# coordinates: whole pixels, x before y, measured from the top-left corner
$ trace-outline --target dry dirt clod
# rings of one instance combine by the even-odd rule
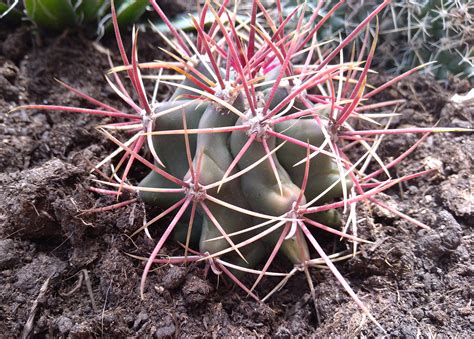
[[[170,266],[163,277],[161,281],[162,286],[167,289],[175,289],[179,287],[183,282],[186,276],[187,271],[187,267],[174,266]]]
[[[214,291],[210,283],[194,275],[191,275],[187,277],[182,290],[186,303],[190,305],[197,305],[203,303],[211,292]]]
[[[5,240],[0,240],[0,271],[13,267],[19,260],[18,254],[16,250],[15,249],[15,245],[13,240],[9,239],[3,239]]]
[[[36,238],[61,235],[61,228],[56,225],[56,219],[54,216],[54,211],[50,205],[63,194],[69,194],[65,191],[70,191],[69,185],[79,179],[79,175],[83,171],[58,159],[53,159],[38,167],[19,172],[0,174],[0,183],[4,188],[0,193],[0,199],[3,203],[0,206],[0,235],[7,236],[14,234],[25,238]]]
[[[440,192],[439,194],[442,202],[445,207],[458,217],[462,217],[467,218],[472,215],[474,208],[474,176],[467,171],[461,171],[460,173],[452,175],[446,181],[442,183]],[[470,219],[470,225],[474,223],[473,219]]]

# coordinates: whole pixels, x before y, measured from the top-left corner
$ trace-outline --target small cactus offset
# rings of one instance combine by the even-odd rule
[[[464,79],[474,79],[474,52],[473,48],[474,36],[474,4],[467,0],[395,0],[380,14],[380,45],[377,55],[377,64],[383,67],[387,67],[396,73],[401,73],[419,65],[432,62],[424,70],[441,80],[446,80],[449,75]],[[377,2],[372,0],[364,1],[348,1],[349,10],[340,10],[334,15],[325,35],[333,35],[339,32],[350,33],[360,20],[366,16]],[[331,1],[328,6],[332,8],[337,1]]]
[[[343,253],[326,255],[314,230],[324,230],[351,242],[355,254],[357,243],[368,242],[356,235],[356,204],[361,201],[372,202],[421,227],[428,227],[378,200],[375,195],[401,182],[430,172],[424,171],[393,180],[388,170],[398,164],[416,148],[430,133],[462,130],[437,127],[390,129],[388,125],[400,100],[377,102],[373,98],[392,84],[418,70],[413,69],[377,88],[370,86],[368,78],[377,42],[378,27],[374,18],[388,6],[389,1],[383,1],[371,11],[337,47],[327,50],[315,36],[343,2],[323,14],[323,0],[307,17],[304,3],[287,14],[279,7],[274,18],[259,0],[252,1],[249,16],[239,17],[227,0],[220,6],[205,2],[198,17],[190,17],[196,32],[195,39],[174,28],[155,0],[149,3],[168,27],[172,37],[163,36],[168,45],[165,51],[174,61],[139,62],[137,47],[138,32],[134,30],[130,57],[126,52],[121,38],[114,6],[112,6],[112,19],[123,65],[111,68],[106,78],[115,92],[130,107],[130,111],[121,111],[65,84],[68,89],[93,104],[96,108],[35,105],[19,108],[55,110],[99,115],[118,119],[97,129],[118,148],[96,166],[97,170],[110,162],[114,163],[112,181],[96,181],[114,189],[94,188],[97,192],[118,196],[124,190],[134,191],[143,202],[160,208],[162,212],[137,230],[132,236],[147,230],[166,217],[171,217],[146,263],[140,286],[141,296],[145,296],[147,275],[154,263],[182,263],[202,261],[217,274],[224,274],[258,301],[256,286],[266,276],[280,277],[281,281],[263,300],[280,288],[297,272],[304,270],[314,299],[313,283],[308,272],[311,267],[326,265],[366,315],[377,324],[375,319],[334,265],[333,261],[342,259]],[[388,162],[376,155],[385,134],[422,133],[422,138],[402,154]],[[166,242],[173,237],[184,245],[183,256],[163,257],[159,254]],[[282,254],[295,266],[290,272],[272,272],[271,265],[278,252]],[[129,177],[130,169],[138,162],[150,169],[150,173],[137,184]],[[354,39],[361,34],[365,43],[351,59],[344,60],[344,48],[352,50]],[[167,101],[156,102],[157,88],[163,85],[175,89]],[[243,283],[243,275],[255,276],[252,288]],[[128,91],[122,80],[124,73],[130,81],[133,93]],[[155,90],[148,94],[144,82],[153,81]],[[109,207],[115,208],[136,202],[135,198]],[[293,30],[287,25],[292,19],[298,21]],[[204,25],[209,14],[213,16],[212,24]],[[264,18],[266,31],[257,18]],[[344,224],[340,212],[348,214]],[[378,165],[380,169],[368,171]]]

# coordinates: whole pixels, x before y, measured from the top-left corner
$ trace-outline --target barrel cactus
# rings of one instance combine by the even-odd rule
[[[322,0],[306,22],[306,5],[298,6],[286,16],[280,7],[274,19],[258,0],[253,2],[249,18],[243,21],[225,3],[217,9],[206,1],[198,18],[190,17],[196,32],[195,39],[176,30],[156,2],[151,0],[151,4],[172,33],[171,37],[163,36],[169,45],[166,53],[174,60],[139,63],[137,48],[138,32],[134,31],[130,57],[126,54],[113,5],[112,15],[119,51],[124,65],[111,68],[106,77],[111,87],[130,108],[131,112],[120,110],[64,84],[71,91],[93,104],[96,108],[88,108],[30,104],[27,109],[44,109],[94,114],[119,120],[97,128],[103,135],[117,145],[117,149],[95,166],[97,170],[110,162],[114,163],[112,181],[96,181],[114,189],[92,188],[97,192],[119,196],[123,190],[136,191],[137,197],[105,208],[116,208],[140,200],[160,208],[161,212],[132,235],[146,231],[159,221],[171,217],[146,263],[140,286],[141,296],[145,296],[146,279],[153,263],[182,263],[202,261],[217,274],[224,274],[259,301],[255,288],[264,276],[281,277],[281,281],[263,300],[267,298],[297,272],[305,271],[314,298],[314,289],[308,270],[314,266],[326,265],[367,316],[376,323],[375,319],[333,264],[338,256],[325,253],[314,230],[324,230],[352,242],[355,254],[357,243],[366,242],[355,234],[357,220],[355,206],[360,201],[372,202],[422,227],[428,227],[378,200],[375,195],[401,182],[429,172],[425,171],[400,178],[392,179],[388,170],[402,161],[429,133],[454,130],[446,128],[424,128],[390,129],[388,125],[394,113],[386,111],[403,102],[399,100],[375,102],[372,97],[418,69],[412,70],[376,88],[369,85],[367,79],[376,48],[378,25],[372,23],[375,35],[369,28],[373,20],[390,2],[385,0],[371,11],[337,47],[326,51],[315,36],[342,2],[323,15]],[[388,162],[379,158],[376,151],[386,134],[419,133],[424,137],[399,156]],[[184,248],[182,257],[161,257],[164,244],[172,237],[179,240]],[[295,266],[291,272],[271,272],[271,264],[279,251]],[[137,161],[150,169],[149,174],[135,185],[128,174]],[[351,59],[345,61],[343,51],[346,47],[352,50],[352,42],[361,33],[365,43]],[[167,101],[156,102],[156,90],[162,84],[175,89]],[[129,93],[122,80],[124,73],[129,77],[134,93]],[[245,286],[243,275],[256,275],[252,287]],[[153,93],[147,93],[144,82],[155,81]],[[214,17],[212,25],[204,25],[207,14]],[[262,17],[270,30],[265,31],[259,21]],[[293,30],[286,25],[296,18],[297,23]],[[369,172],[369,165],[381,167]],[[367,114],[375,109],[378,114]]]

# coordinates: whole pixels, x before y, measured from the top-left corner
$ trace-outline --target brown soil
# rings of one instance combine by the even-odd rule
[[[39,111],[7,111],[21,104],[40,103],[89,106],[54,82],[55,77],[114,105],[121,105],[104,84],[102,74],[108,68],[107,57],[92,46],[91,42],[73,33],[40,41],[28,28],[22,27],[16,30],[0,32],[0,168],[0,321],[0,334],[15,337],[22,334],[40,337],[109,337],[254,336],[376,336],[382,333],[371,323],[364,319],[357,307],[328,271],[313,271],[321,324],[317,320],[303,273],[298,275],[266,304],[258,304],[234,286],[212,278],[204,279],[202,265],[184,267],[163,266],[149,275],[145,302],[139,298],[138,287],[143,264],[125,254],[146,255],[155,245],[142,236],[133,240],[126,236],[142,224],[145,209],[140,204],[106,213],[80,215],[80,210],[114,203],[111,199],[98,196],[88,191],[90,165],[107,153],[111,146],[102,140],[93,127],[100,119],[77,114]],[[422,230],[381,210],[362,207],[361,213],[365,218],[359,228],[359,235],[376,242],[361,247],[362,254],[337,266],[385,329],[395,337],[473,337],[472,285],[474,271],[471,259],[473,245],[472,188],[473,134],[434,134],[393,173],[402,175],[437,165],[438,172],[389,191],[383,198],[403,212],[431,226],[431,231]],[[473,107],[454,106],[448,100],[455,90],[460,93],[468,89],[467,83],[453,83],[449,89],[440,88],[432,79],[413,77],[387,92],[386,97],[409,99],[394,126],[430,126],[440,119],[440,126],[472,126]],[[397,137],[380,151],[384,157],[394,157],[413,143],[415,136]],[[141,37],[142,60],[152,60],[160,42],[154,35],[146,34]],[[269,291],[274,281],[267,281],[256,291],[260,296]],[[171,243],[165,250],[170,254],[178,249]],[[327,239],[328,249],[335,245],[338,239]],[[113,41],[105,41],[106,45],[114,46]],[[138,169],[134,177],[142,175]]]

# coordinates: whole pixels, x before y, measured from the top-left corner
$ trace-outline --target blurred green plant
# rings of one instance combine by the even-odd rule
[[[75,26],[78,22],[75,10],[71,1],[43,0],[25,0],[24,3],[28,17],[40,27],[49,30],[57,31],[65,29],[65,28]]]
[[[112,29],[112,25],[110,22],[110,0],[24,0],[23,3],[26,15],[40,28],[48,31],[59,32],[65,29],[75,27],[85,27],[94,24],[99,35]],[[149,1],[147,0],[116,0],[114,2],[117,9],[117,19],[120,27],[126,26],[138,21],[145,11]],[[3,20],[7,20],[11,23],[18,23],[22,16],[21,11],[17,9],[19,1],[15,1],[11,3],[0,2],[0,14],[5,12]]]
[[[433,62],[425,68],[425,72],[432,74],[438,79],[445,80],[450,76],[467,79],[474,80],[474,50],[473,46],[474,38],[474,2],[466,0],[394,0],[379,16],[381,30],[380,35],[380,43],[377,58],[379,67],[390,70],[396,73],[401,73],[422,64]],[[331,18],[330,24],[326,31],[328,35],[344,34],[353,30],[360,20],[364,18],[379,1],[373,0],[366,0],[362,1],[348,1],[351,10],[338,11]],[[337,1],[333,0],[328,3],[328,8],[332,7]]]

